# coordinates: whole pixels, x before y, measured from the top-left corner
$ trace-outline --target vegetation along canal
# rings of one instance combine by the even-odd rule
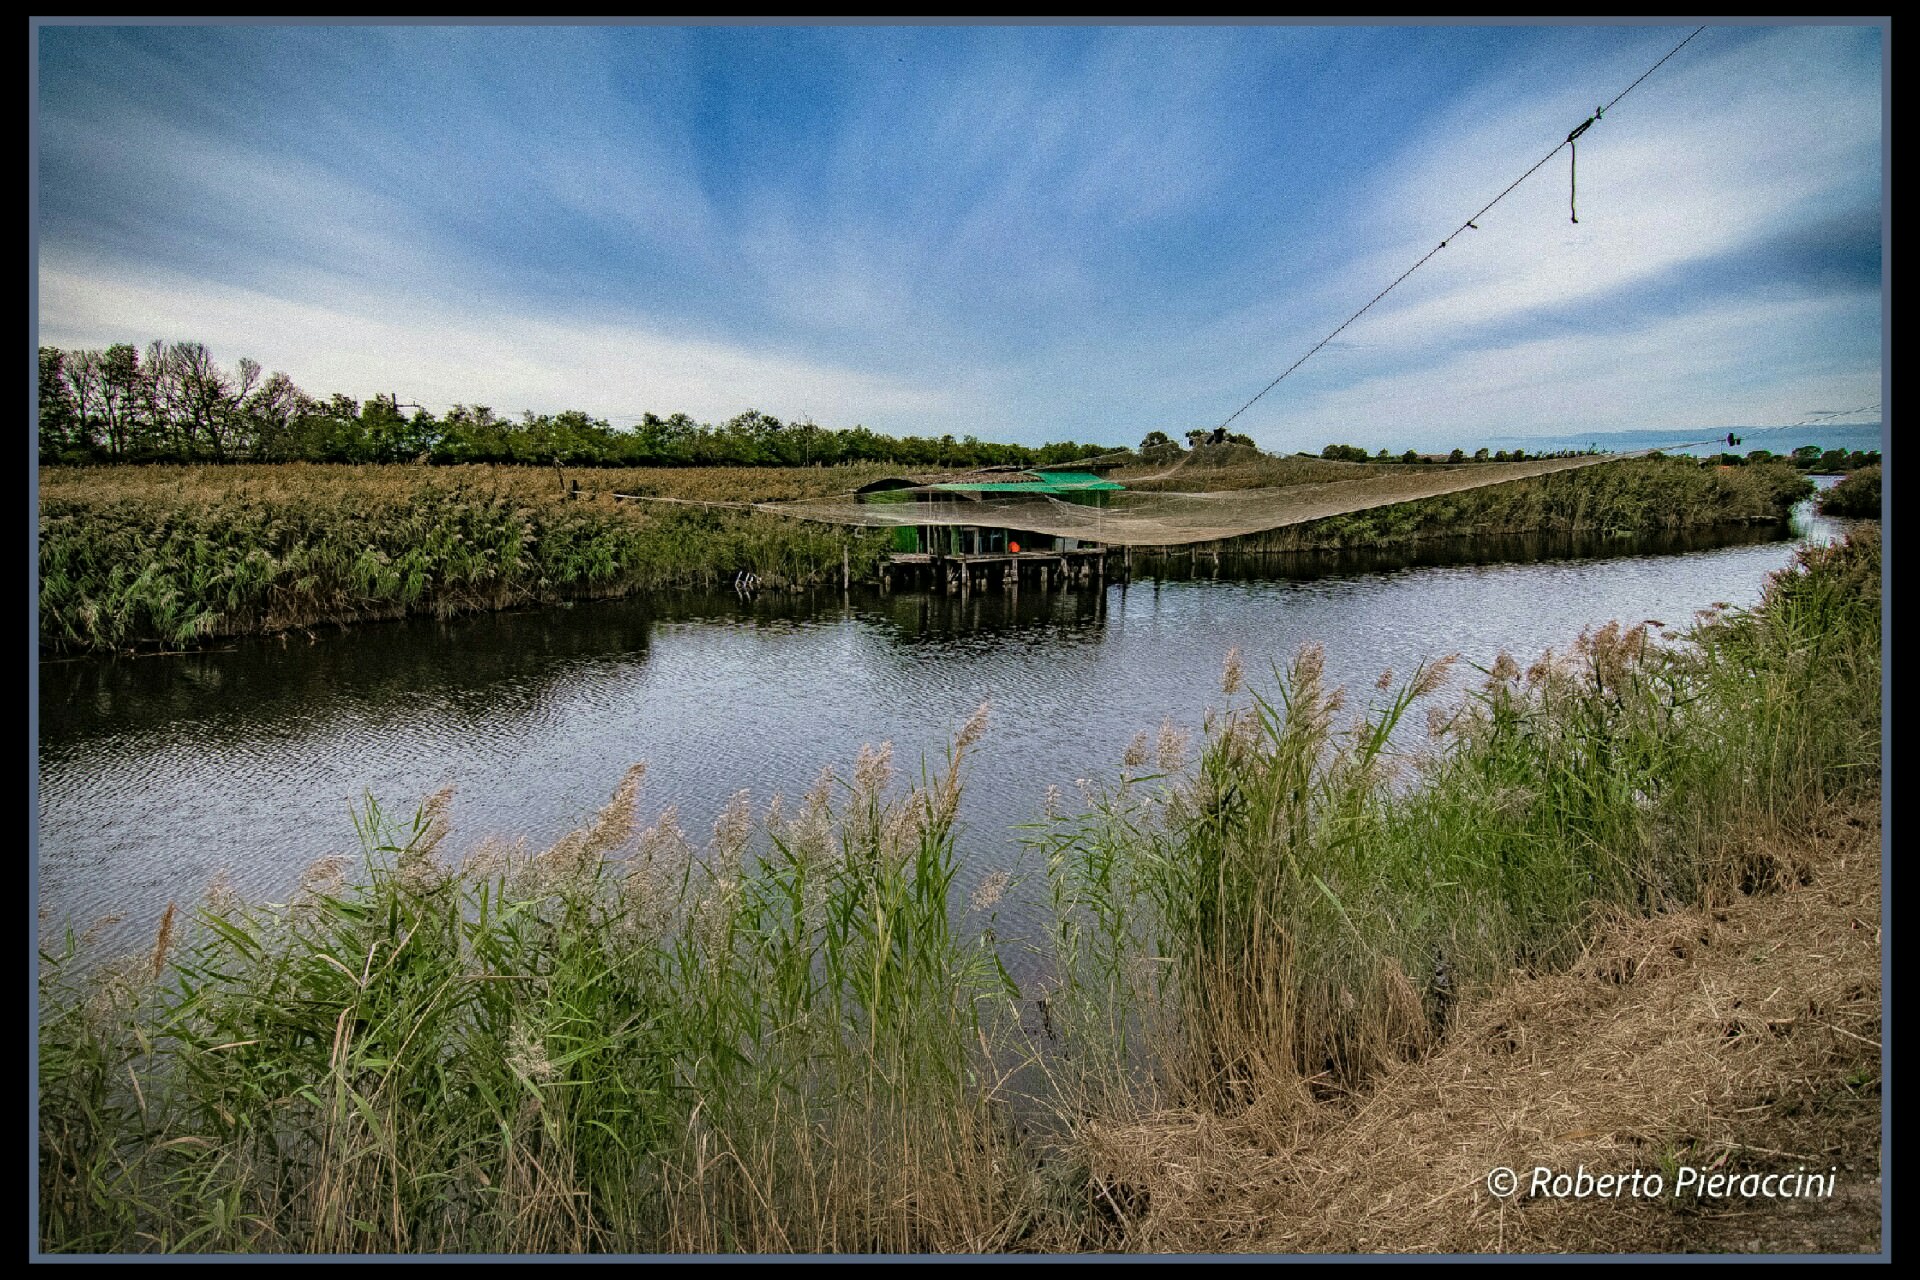
[[[1800,505],[1790,529],[1742,529],[1683,541],[1615,540],[1579,546],[1518,542],[1466,551],[1437,544],[1394,556],[1264,558],[1248,565],[1172,562],[1181,575],[1089,590],[960,598],[879,593],[643,598],[260,639],[189,655],[52,660],[40,668],[40,905],[50,922],[84,928],[104,917],[102,949],[141,948],[170,900],[189,907],[221,876],[246,899],[283,901],[315,858],[357,849],[351,811],[371,794],[387,811],[410,812],[428,795],[452,786],[450,854],[493,836],[543,845],[592,817],[635,761],[649,764],[639,809],[649,823],[670,803],[695,842],[742,787],[756,806],[805,792],[829,765],[846,777],[862,744],[891,742],[899,784],[909,784],[983,701],[992,704],[986,736],[968,764],[955,899],[962,902],[997,871],[1013,872],[1015,890],[997,905],[999,936],[1016,938],[1032,923],[1017,888],[1028,854],[1017,829],[1041,815],[1049,788],[1116,773],[1130,741],[1167,723],[1196,736],[1208,707],[1220,704],[1222,659],[1236,647],[1256,691],[1305,643],[1324,643],[1328,677],[1362,700],[1384,669],[1404,678],[1420,661],[1455,652],[1485,668],[1505,649],[1524,662],[1606,620],[1684,627],[1701,608],[1756,603],[1765,578],[1809,538],[1826,542],[1841,525]]]

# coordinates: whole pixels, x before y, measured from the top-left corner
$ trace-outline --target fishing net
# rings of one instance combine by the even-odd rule
[[[1403,465],[1388,473],[1343,480],[1213,492],[1156,492],[1113,490],[1066,497],[1001,491],[954,493],[923,486],[864,501],[854,497],[752,504],[758,509],[797,518],[845,525],[886,528],[935,525],[1001,527],[1110,545],[1170,546],[1227,539],[1330,517],[1593,466],[1651,451],[1460,465]]]

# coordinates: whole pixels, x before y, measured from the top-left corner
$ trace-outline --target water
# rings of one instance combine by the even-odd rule
[[[1406,676],[1419,661],[1455,651],[1485,667],[1504,648],[1524,660],[1610,619],[1683,625],[1711,603],[1749,605],[1805,538],[1829,539],[1840,526],[1801,507],[1791,530],[1741,530],[1703,540],[1554,546],[1529,541],[1390,557],[1350,555],[1170,567],[1168,577],[1094,591],[948,599],[917,595],[631,600],[437,622],[419,620],[244,643],[202,655],[44,662],[40,669],[39,898],[50,922],[80,926],[114,913],[108,943],[139,945],[169,901],[192,904],[221,871],[245,897],[281,901],[316,856],[357,849],[349,809],[368,793],[399,810],[450,784],[455,855],[489,835],[524,836],[538,849],[602,807],[629,763],[647,760],[646,817],[671,802],[697,835],[738,789],[797,796],[829,764],[845,772],[861,744],[891,741],[903,772],[932,759],[982,700],[993,707],[963,803],[959,894],[1022,856],[1015,827],[1038,816],[1047,786],[1115,772],[1129,738],[1166,720],[1192,730],[1219,697],[1222,657],[1236,645],[1257,688],[1306,641],[1325,644],[1328,676],[1363,696],[1383,668]]]

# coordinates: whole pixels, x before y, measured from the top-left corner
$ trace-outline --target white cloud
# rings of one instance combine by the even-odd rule
[[[686,412],[705,420],[724,419],[750,406],[788,418],[808,414],[828,425],[945,419],[956,411],[949,393],[939,388],[702,336],[674,333],[657,323],[604,318],[565,320],[516,313],[511,304],[453,309],[418,296],[363,294],[358,301],[311,301],[148,271],[101,270],[55,261],[40,269],[41,342],[69,348],[105,345],[135,335],[203,340],[226,363],[247,354],[269,368],[285,370],[313,394],[342,391],[361,396],[392,390],[422,404],[487,403],[504,412],[579,407],[625,420],[642,412]]]
[[[698,62],[662,46],[637,78],[587,34],[548,48],[510,77],[494,34],[451,35],[425,60],[414,34],[389,37],[419,70],[422,113],[311,95],[328,127],[282,129],[282,137],[340,139],[338,152],[294,151],[207,111],[134,108],[43,120],[43,143],[89,177],[76,190],[149,196],[96,213],[84,203],[43,242],[42,326],[60,346],[184,336],[285,369],[310,390],[399,391],[423,402],[480,401],[500,409],[578,407],[615,417],[647,410],[725,417],[747,406],[894,431],[1115,439],[1218,421],[1312,344],[1516,173],[1678,36],[1622,32],[1610,63],[1591,56],[1612,35],[1579,37],[1578,82],[1510,64],[1479,91],[1406,121],[1399,145],[1350,191],[1329,190],[1311,145],[1289,214],[1241,209],[1281,172],[1259,159],[1273,124],[1250,115],[1245,83],[1281,59],[1282,44],[1177,32],[1113,34],[1064,59],[1019,38],[973,44],[930,80],[917,68],[848,64],[845,109],[786,154],[697,148]],[[1878,372],[1872,352],[1842,377],[1808,360],[1835,344],[1785,303],[1704,299],[1687,270],[1869,200],[1878,175],[1879,91],[1860,74],[1858,33],[1799,28],[1720,42],[1711,31],[1590,131],[1582,154],[1582,224],[1567,223],[1564,153],[1235,425],[1266,437],[1377,421],[1373,406],[1487,433],[1693,421],[1747,420],[1735,406],[1820,403]],[[227,91],[198,82],[176,93],[221,104]],[[1788,325],[1791,339],[1746,319],[1763,311]],[[1234,248],[1193,248],[1209,226]],[[1675,351],[1640,346],[1654,332],[1684,344]],[[1581,394],[1554,371],[1580,369]]]
[[[1803,415],[1802,404],[1824,400],[1858,405],[1877,398],[1880,378],[1877,358],[1832,369],[1809,357],[1816,336],[1840,324],[1857,323],[1872,301],[1856,294],[1707,306],[1685,315],[1655,318],[1597,340],[1588,334],[1535,338],[1474,347],[1422,369],[1385,371],[1337,389],[1310,392],[1288,415],[1288,429],[1264,434],[1308,437],[1351,432],[1356,423],[1386,436],[1442,436],[1465,442],[1505,434],[1509,428],[1552,435],[1636,427],[1706,427],[1790,422]]]
[[[1781,370],[1806,368],[1808,351],[1828,351],[1833,335],[1802,325],[1785,335],[1745,324],[1748,314],[1792,312],[1779,304],[1704,298],[1687,272],[1871,202],[1880,174],[1879,82],[1859,74],[1859,31],[1794,27],[1733,44],[1711,29],[1587,132],[1580,152],[1580,224],[1569,222],[1569,153],[1564,150],[1340,336],[1352,348],[1322,351],[1238,424],[1277,439],[1317,430],[1322,409],[1338,404],[1347,428],[1380,420],[1372,407],[1390,402],[1411,426],[1426,420],[1487,430],[1555,430],[1571,407],[1576,429],[1675,421],[1756,421],[1783,411]],[[1300,227],[1269,268],[1275,295],[1222,313],[1194,346],[1208,366],[1261,365],[1222,415],[1278,373],[1456,228],[1679,37],[1642,36],[1603,66],[1582,59],[1578,82],[1565,77],[1543,90],[1537,68],[1511,67],[1483,88],[1408,124],[1404,146],[1343,202],[1358,215]],[[1588,386],[1616,389],[1567,405],[1547,375],[1523,395],[1507,362],[1551,350],[1560,369],[1582,368]],[[1618,328],[1685,335],[1695,350],[1653,352],[1658,397],[1634,374],[1642,354]],[[1846,385],[1878,381],[1877,351],[1865,348]],[[1775,282],[1756,270],[1735,292],[1749,299]],[[1481,356],[1449,354],[1464,342],[1480,346]],[[1477,409],[1463,418],[1446,407],[1464,401]],[[1537,340],[1515,339],[1514,327],[1530,326]],[[1508,393],[1489,395],[1487,377]],[[1365,396],[1327,391],[1343,384]],[[1731,332],[1750,345],[1729,347]]]
[[[1376,317],[1369,316],[1368,339],[1391,344],[1435,329],[1498,320],[1535,307],[1582,301],[1757,242],[1802,220],[1819,220],[1844,193],[1857,200],[1876,173],[1879,150],[1879,86],[1855,81],[1831,61],[1810,58],[1808,45],[1832,41],[1834,32],[1798,28],[1715,54],[1709,33],[1651,80],[1582,137],[1581,223],[1569,221],[1570,153],[1564,150],[1469,231],[1462,233]],[[1458,105],[1428,133],[1432,146],[1411,156],[1371,204],[1378,232],[1398,227],[1403,233],[1356,267],[1366,278],[1390,279],[1561,137],[1557,124],[1576,125],[1592,112],[1587,97],[1572,90],[1496,104],[1494,92]],[[1436,238],[1409,238],[1406,228],[1432,228]],[[1793,78],[1781,77],[1782,67],[1805,68]]]

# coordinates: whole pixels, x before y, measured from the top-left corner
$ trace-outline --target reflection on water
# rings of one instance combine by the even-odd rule
[[[1113,771],[1129,737],[1168,718],[1191,729],[1215,702],[1223,654],[1238,645],[1256,679],[1307,641],[1326,644],[1328,676],[1365,692],[1382,667],[1406,674],[1419,660],[1455,651],[1484,666],[1502,647],[1528,656],[1609,618],[1683,624],[1710,602],[1750,603],[1800,539],[1837,528],[1802,512],[1796,530],[1746,530],[1682,544],[1481,544],[1476,553],[1438,543],[1395,555],[1349,553],[1159,564],[1159,576],[1095,591],[951,597],[871,594],[627,600],[437,622],[417,620],[260,641],[190,656],[45,662],[40,670],[39,898],[54,921],[81,924],[116,911],[128,939],[143,935],[169,900],[193,901],[222,868],[242,894],[270,900],[286,893],[312,858],[354,846],[348,806],[368,792],[397,809],[452,784],[455,852],[490,833],[549,841],[598,809],[631,761],[650,762],[644,807],[676,803],[690,831],[716,814],[734,791],[800,793],[826,765],[845,767],[862,743],[891,740],[903,771],[938,755],[949,735],[985,699],[994,711],[963,805],[961,894],[987,872],[1019,864],[1017,826],[1037,815],[1046,786]]]

